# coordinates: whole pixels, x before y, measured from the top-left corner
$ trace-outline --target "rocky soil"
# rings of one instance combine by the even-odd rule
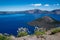
[[[27,35],[29,36],[20,37],[16,37],[12,36],[12,40],[60,40],[60,33],[58,33],[54,35],[44,35],[44,38],[39,37],[38,39],[35,35],[33,36],[31,36]]]

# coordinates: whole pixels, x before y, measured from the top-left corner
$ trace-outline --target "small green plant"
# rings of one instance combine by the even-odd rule
[[[34,35],[35,34],[37,36],[45,34],[45,30],[42,28],[40,28],[36,26],[35,29]]]
[[[19,32],[18,34],[18,38],[19,37],[27,36],[29,34],[26,32]]]
[[[6,36],[2,35],[0,35],[0,40],[10,40],[10,38]]]
[[[54,34],[60,32],[60,28],[56,28],[52,30],[51,33],[52,34]]]
[[[44,35],[46,33],[43,31],[35,31],[35,33],[34,34],[38,36],[40,35]]]
[[[18,35],[16,36],[21,37],[29,35],[28,34],[27,29],[25,28],[19,28],[18,31]]]

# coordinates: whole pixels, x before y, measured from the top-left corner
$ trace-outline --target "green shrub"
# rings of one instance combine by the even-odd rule
[[[0,40],[10,40],[10,38],[6,36],[2,35],[0,35]]]
[[[28,31],[27,33],[28,29],[26,28],[20,27],[22,28],[18,28],[17,33],[18,31],[18,35],[16,36],[20,37],[27,36],[28,35]]]
[[[0,36],[0,40],[8,39],[4,36],[2,35],[0,35]]]
[[[52,34],[54,34],[60,32],[60,28],[56,28],[52,30],[51,33]]]
[[[37,36],[45,34],[45,32],[43,31],[35,31],[34,35],[35,34]]]
[[[18,37],[28,36],[27,35],[29,34],[26,32],[18,32]]]

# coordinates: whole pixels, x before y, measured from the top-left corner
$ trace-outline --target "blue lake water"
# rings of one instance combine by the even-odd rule
[[[50,16],[54,18],[58,21],[60,21],[60,15],[54,14],[0,14],[0,33],[6,33],[16,35],[17,33],[18,28],[23,27],[25,27],[29,29],[30,33],[33,33],[34,31],[34,27],[31,26],[26,23],[28,23],[36,19],[40,18],[44,16]]]

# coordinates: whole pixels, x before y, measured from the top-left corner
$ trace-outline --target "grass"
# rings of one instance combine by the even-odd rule
[[[46,33],[43,31],[35,31],[35,33],[34,34],[38,36],[40,35],[44,35]]]
[[[60,32],[60,27],[58,28],[56,28],[51,31],[51,34],[54,34]]]
[[[10,40],[10,37],[4,35],[0,35],[0,40]]]

